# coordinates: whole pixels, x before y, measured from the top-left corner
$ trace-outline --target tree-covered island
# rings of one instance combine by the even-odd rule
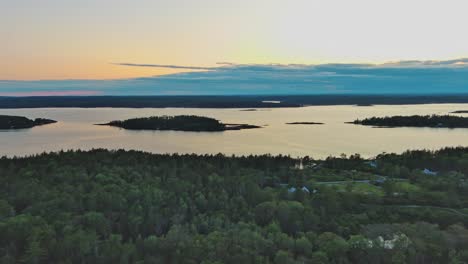
[[[48,119],[41,118],[37,118],[33,120],[25,117],[19,116],[0,115],[0,129],[18,129],[31,128],[37,126],[49,124],[54,123],[58,122],[57,121]]]
[[[132,130],[166,130],[183,131],[206,132],[216,132],[230,130],[235,130],[260,128],[260,126],[245,124],[225,124],[216,119],[212,118],[192,115],[180,115],[178,116],[156,116],[141,118],[134,118],[121,121],[112,121],[108,123],[98,125],[107,125]]]
[[[443,128],[468,128],[468,117],[463,117],[451,115],[414,115],[410,116],[406,116],[376,117],[366,118],[361,120],[359,119],[349,123],[353,124],[369,126],[382,127],[420,127]]]

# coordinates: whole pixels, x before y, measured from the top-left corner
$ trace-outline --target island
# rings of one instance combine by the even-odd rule
[[[245,124],[225,124],[216,119],[212,118],[192,115],[181,115],[177,116],[155,116],[149,117],[128,119],[123,121],[114,121],[104,124],[96,124],[99,125],[104,125],[118,127],[131,130],[165,130],[182,131],[205,132],[216,132],[230,130],[238,130],[245,129],[262,128],[260,126]]]
[[[358,119],[352,122],[347,122],[352,124],[369,126],[380,127],[420,127],[443,128],[468,128],[468,117],[464,117],[449,115],[413,115],[411,116],[407,116],[375,117],[367,118],[360,120]]]
[[[19,116],[0,115],[0,129],[22,129],[49,124],[55,123],[58,121],[42,118],[37,118],[33,120],[25,117]]]
[[[464,114],[468,113],[468,110],[456,110],[458,111],[449,112],[451,113],[460,114]]]
[[[322,125],[325,123],[317,122],[290,122],[285,124],[292,125]]]

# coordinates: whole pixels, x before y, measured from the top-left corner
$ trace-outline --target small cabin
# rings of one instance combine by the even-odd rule
[[[377,168],[378,166],[377,167],[377,162],[375,161],[369,161],[367,162],[366,162],[369,166],[373,168]]]
[[[318,191],[314,189],[315,190],[310,191],[307,187],[304,186],[300,188],[299,189],[300,190],[305,193],[309,194],[312,193],[314,194]],[[298,189],[298,188],[294,187],[290,187],[288,190],[289,193],[295,193]]]
[[[425,168],[422,172],[426,175],[429,175],[433,176],[437,175],[437,172],[433,171],[432,171],[429,169]]]

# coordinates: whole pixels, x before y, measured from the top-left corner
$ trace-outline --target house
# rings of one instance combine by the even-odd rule
[[[369,161],[365,163],[367,164],[371,167],[373,168],[377,168],[378,166],[377,167],[377,162],[375,161]]]
[[[385,183],[386,179],[384,178],[379,178],[375,180],[374,179],[374,184],[378,184],[377,185]]]
[[[311,164],[307,164],[305,167],[311,169],[313,169],[319,166],[318,165],[317,163],[309,163]]]
[[[315,190],[310,191],[307,187],[304,186],[299,189],[300,190],[305,193],[309,194],[312,193],[314,194],[318,191],[314,189]],[[288,190],[289,193],[295,193],[298,189],[299,188],[294,187],[290,187]]]
[[[433,176],[437,175],[437,172],[433,171],[432,171],[429,169],[425,168],[422,172],[426,175],[429,175]]]

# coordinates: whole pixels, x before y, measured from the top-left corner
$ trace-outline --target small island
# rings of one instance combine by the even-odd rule
[[[157,116],[141,118],[135,118],[122,121],[114,121],[104,124],[97,124],[100,125],[104,125],[118,127],[131,130],[165,130],[182,131],[205,132],[217,132],[231,130],[251,129],[256,128],[261,128],[260,126],[245,124],[225,124],[214,118],[204,117],[192,115],[181,115],[177,116]]]
[[[47,119],[41,118],[37,118],[33,120],[25,117],[19,116],[0,115],[0,129],[24,129],[49,124],[55,123],[58,121]]]
[[[285,124],[292,125],[322,125],[325,123],[317,122],[289,122],[291,123],[287,123]]]
[[[450,115],[427,115],[423,116],[419,115],[413,115],[411,116],[402,116],[380,117],[375,117],[367,118],[360,120],[358,119],[352,122],[347,122],[352,124],[369,126],[380,127],[420,127],[443,128],[468,128],[468,117],[462,117]]]
[[[456,111],[451,112],[449,113],[460,114],[464,114],[468,113],[468,110],[458,110]]]

